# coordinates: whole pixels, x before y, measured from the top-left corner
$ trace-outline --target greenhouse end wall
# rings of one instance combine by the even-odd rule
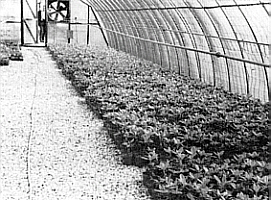
[[[92,23],[96,22],[95,16],[93,14],[92,10],[85,4],[78,0],[70,2],[70,10],[71,14],[70,21],[70,28],[68,22],[64,23],[56,22],[49,22],[48,27],[48,43],[59,44],[66,44],[68,41],[68,37],[67,32],[70,30],[72,34],[70,40],[70,44],[80,44],[82,45],[87,44],[97,46],[95,45],[102,46],[106,46],[106,44],[100,29],[97,25],[95,26],[87,23]]]

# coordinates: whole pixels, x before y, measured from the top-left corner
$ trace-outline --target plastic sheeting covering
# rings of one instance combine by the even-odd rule
[[[231,92],[249,95],[260,99],[265,102],[270,99],[270,48],[268,35],[269,31],[270,15],[270,2],[267,0],[145,0],[80,0],[92,7],[100,18],[109,46],[129,53],[154,62],[178,73],[188,75],[194,78],[198,78],[203,81],[216,86],[222,86]]]

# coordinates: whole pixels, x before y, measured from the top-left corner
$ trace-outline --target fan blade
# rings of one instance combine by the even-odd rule
[[[63,11],[68,9],[65,7],[61,7],[57,10],[59,11]]]
[[[57,13],[59,11],[55,11],[51,12],[49,10],[49,15],[51,15]]]
[[[48,8],[51,9],[52,9],[56,11],[58,10],[52,6],[53,7]]]
[[[59,13],[56,13],[54,20],[57,21],[57,20]]]
[[[57,3],[57,10],[59,7],[61,2],[59,1],[61,0],[58,0]]]
[[[66,15],[65,15],[61,12],[58,13],[63,17],[64,20],[66,17]]]

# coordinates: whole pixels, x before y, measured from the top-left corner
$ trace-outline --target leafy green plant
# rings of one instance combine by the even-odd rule
[[[109,133],[122,152],[124,163],[147,167],[143,177],[144,182],[155,199],[267,199],[268,193],[268,166],[268,132],[270,123],[268,116],[269,104],[263,104],[258,100],[228,92],[186,77],[171,73],[164,69],[149,62],[140,60],[116,50],[74,46],[50,46],[49,49],[62,71],[72,83],[80,94],[84,96],[90,108],[104,121]]]

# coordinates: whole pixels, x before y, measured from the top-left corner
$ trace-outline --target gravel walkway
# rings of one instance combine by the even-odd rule
[[[25,60],[21,62],[11,62],[9,66],[0,66],[0,165],[0,200],[14,199],[23,200],[27,199],[36,200],[89,200],[93,199],[106,200],[146,200],[150,198],[145,195],[145,190],[141,183],[142,177],[142,170],[136,167],[125,166],[120,163],[119,153],[104,131],[102,122],[94,117],[85,105],[84,100],[77,95],[70,84],[61,74],[47,52],[43,49],[24,48],[23,53]]]

